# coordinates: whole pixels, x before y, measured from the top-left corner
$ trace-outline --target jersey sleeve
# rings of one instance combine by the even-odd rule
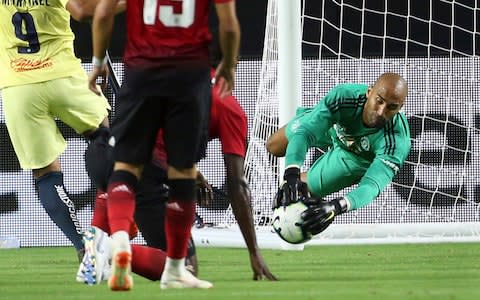
[[[378,143],[378,147],[376,150],[376,155],[372,163],[356,188],[346,195],[351,205],[351,209],[357,209],[367,205],[373,201],[387,186],[393,179],[403,165],[411,149],[410,132],[408,124],[404,115],[400,113],[396,118],[395,126],[389,122],[385,127],[383,137]]]
[[[337,86],[330,91],[310,112],[302,116],[291,121],[289,125],[291,133],[288,137],[288,145],[286,151],[285,160],[286,166],[294,165],[300,167],[303,165],[308,149],[316,144],[318,140],[323,140],[329,135],[328,130],[331,128],[338,118],[337,114],[333,114],[331,109],[338,106],[341,102],[343,95],[341,86]]]
[[[216,104],[219,109],[218,114],[219,119],[217,123],[219,128],[217,130],[222,147],[223,154],[232,154],[245,157],[246,151],[246,144],[248,127],[247,120],[247,116],[234,96],[230,96],[220,100],[217,93],[212,93],[212,105]]]

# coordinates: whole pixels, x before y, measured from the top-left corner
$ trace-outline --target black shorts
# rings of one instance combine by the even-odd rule
[[[114,156],[115,161],[137,164],[145,164],[150,161],[153,147],[159,128],[163,128],[164,132],[165,147],[167,152],[168,165],[178,168],[191,168],[202,156],[206,147],[211,95],[210,71],[208,66],[193,66],[188,68],[168,68],[145,70],[125,69],[125,79],[120,90],[116,107],[116,115],[112,125],[112,131],[115,139]]]

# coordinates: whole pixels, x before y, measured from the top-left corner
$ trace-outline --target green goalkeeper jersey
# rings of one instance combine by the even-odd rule
[[[372,162],[361,179],[357,188],[350,192],[347,196],[352,204],[353,209],[363,206],[371,202],[391,181],[408,156],[411,146],[409,127],[405,115],[400,112],[387,122],[383,129],[364,127],[362,116],[364,105],[367,101],[366,94],[368,86],[361,84],[341,84],[333,88],[314,108],[298,108],[296,117],[287,125],[286,135],[289,142],[286,153],[286,167],[293,165],[299,166],[303,164],[309,147],[324,147],[328,146],[339,147],[356,155],[359,160]]]

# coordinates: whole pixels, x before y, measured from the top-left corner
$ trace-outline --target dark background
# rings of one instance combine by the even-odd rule
[[[322,57],[336,56],[339,51],[348,56],[358,57],[399,56],[403,57],[406,53],[410,56],[439,56],[458,55],[458,51],[472,56],[475,42],[475,54],[480,56],[480,9],[476,13],[476,30],[474,26],[474,13],[461,5],[473,7],[476,0],[457,0],[452,13],[452,3],[438,0],[395,0],[387,1],[389,14],[380,13],[385,11],[385,1],[373,0],[365,0],[365,7],[362,26],[362,14],[359,10],[348,7],[350,5],[360,8],[364,1],[352,0],[344,0],[343,20],[342,27],[356,34],[352,34],[343,29],[340,36],[340,8],[333,0],[306,0],[305,11],[307,15],[322,16],[322,6],[326,7],[324,16],[333,24],[324,23],[322,42],[335,51],[331,51],[322,46]],[[242,30],[241,49],[240,54],[241,58],[261,58],[263,46],[267,5],[267,0],[237,0],[237,12],[241,25]],[[78,56],[89,60],[91,56],[91,34],[89,25],[73,22],[72,26],[77,35],[75,47]],[[110,50],[112,57],[118,57],[122,56],[125,33],[124,15],[119,15],[117,20]],[[305,19],[303,39],[315,43],[319,43],[320,31],[321,27],[318,22],[310,19]],[[319,47],[303,44],[303,57],[318,57]],[[406,15],[410,12],[410,18],[399,17],[394,14]],[[429,23],[420,21],[416,18],[433,20]],[[384,36],[384,29],[388,37],[384,39],[372,36]],[[452,24],[452,19],[455,24],[454,28],[440,24]],[[476,36],[472,39],[471,31],[476,31]],[[445,51],[452,46],[455,51],[451,52]],[[217,21],[212,17],[212,27]],[[358,35],[363,31],[363,39]],[[408,38],[409,42],[403,42]]]

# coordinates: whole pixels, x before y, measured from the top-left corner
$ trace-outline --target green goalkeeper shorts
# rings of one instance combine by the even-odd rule
[[[323,197],[358,183],[367,170],[371,163],[371,162],[364,159],[335,145],[317,160],[316,160],[307,173],[307,184],[312,195],[319,197]]]

